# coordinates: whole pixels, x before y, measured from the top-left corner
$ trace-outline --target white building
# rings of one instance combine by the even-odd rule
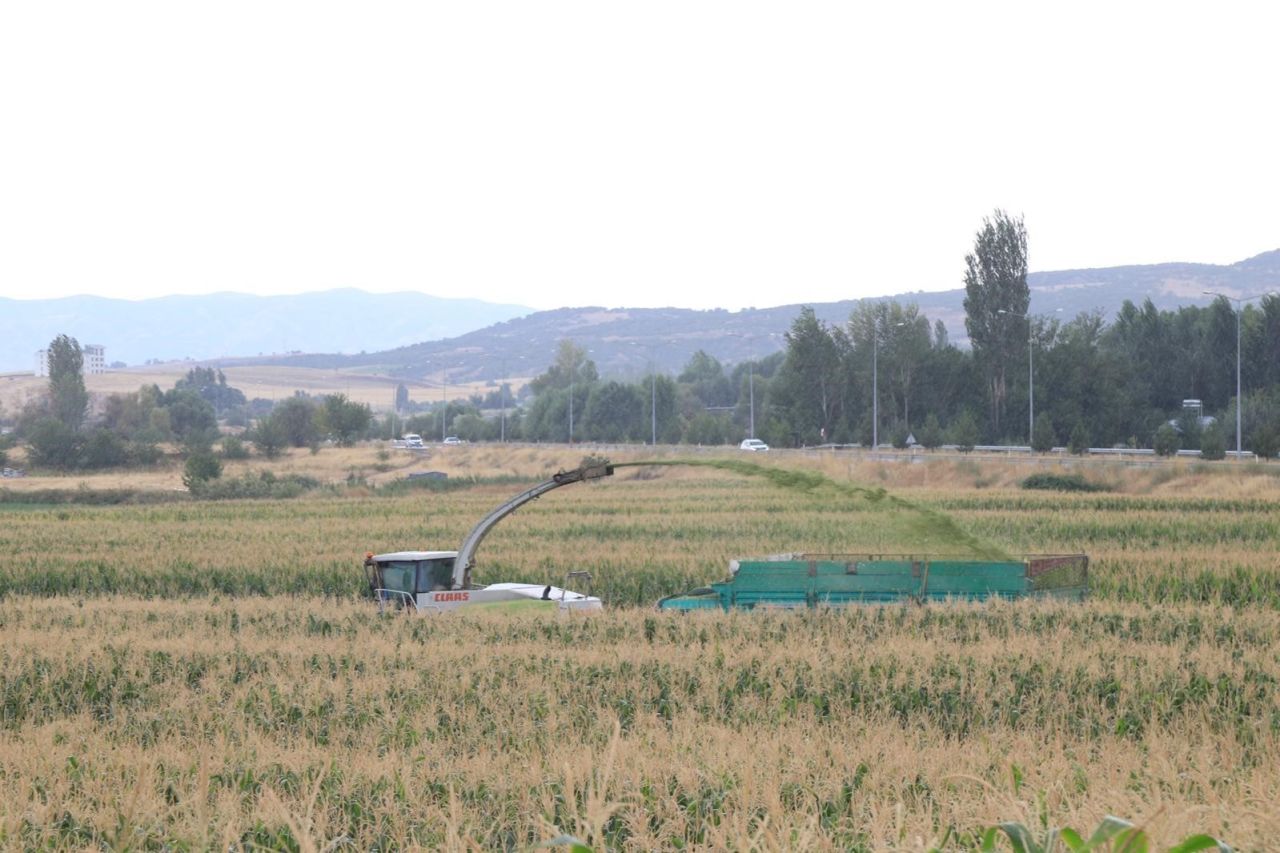
[[[83,361],[83,374],[99,374],[106,373],[105,346],[97,344],[87,344],[82,347]]]
[[[106,373],[105,349],[104,345],[90,344],[82,345],[81,351],[83,356],[82,375]],[[42,349],[37,351],[35,355],[36,367],[36,376],[41,377],[47,377],[49,373],[48,349]]]

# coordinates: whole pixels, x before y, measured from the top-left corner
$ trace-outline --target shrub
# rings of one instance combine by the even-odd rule
[[[977,422],[972,413],[965,411],[952,423],[949,432],[949,436],[951,443],[956,445],[961,452],[971,452],[979,441],[979,430]]]
[[[126,465],[128,461],[128,450],[122,438],[110,430],[101,428],[94,431],[84,443],[80,462],[84,468],[106,468]]]
[[[272,415],[259,420],[251,435],[251,439],[259,454],[269,459],[276,459],[288,442],[287,434],[281,422],[276,416]]]
[[[200,487],[208,481],[219,478],[222,473],[222,464],[211,452],[197,452],[189,456],[185,464],[182,482],[193,493],[199,491]]]
[[[28,435],[29,453],[32,463],[38,466],[65,469],[73,468],[79,460],[82,443],[81,436],[58,420],[51,418],[42,418],[33,425]]]
[[[1158,456],[1174,456],[1180,447],[1180,439],[1176,429],[1171,424],[1165,423],[1157,430],[1154,437],[1153,448]]]
[[[1078,420],[1073,428],[1069,438],[1068,446],[1069,452],[1075,455],[1082,455],[1089,449],[1090,439],[1087,428],[1085,426],[1083,421]]]
[[[1085,480],[1083,476],[1079,474],[1036,473],[1027,477],[1021,483],[1022,489],[1082,492],[1098,492],[1107,490],[1105,486]]]
[[[944,435],[936,414],[930,413],[927,417],[917,436],[919,443],[927,449],[936,449],[944,443]]]
[[[301,475],[290,475],[278,477],[265,470],[255,477],[247,473],[240,477],[204,481],[191,491],[202,500],[257,499],[284,499],[293,498],[320,487],[321,483],[316,479]]]
[[[1226,455],[1226,440],[1221,426],[1217,423],[1213,423],[1202,432],[1200,442],[1201,458],[1208,460],[1223,460]]]
[[[221,441],[223,458],[230,460],[240,460],[249,458],[249,451],[242,440],[236,436],[229,435],[223,437]]]
[[[130,443],[127,447],[128,458],[134,464],[145,466],[150,466],[156,464],[163,457],[160,449],[155,443],[139,438]]]
[[[1042,412],[1035,420],[1031,442],[1032,451],[1039,453],[1045,453],[1051,451],[1058,441],[1053,428],[1052,420],[1047,413]]]
[[[1260,458],[1268,459],[1276,457],[1280,452],[1280,425],[1265,425],[1257,428],[1254,433],[1251,444],[1253,452]]]

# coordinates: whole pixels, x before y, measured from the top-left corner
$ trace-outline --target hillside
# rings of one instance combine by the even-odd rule
[[[149,360],[208,359],[269,353],[310,352],[359,352],[460,335],[531,311],[521,306],[492,304],[473,299],[447,299],[414,292],[372,294],[352,288],[296,295],[264,297],[235,293],[167,297],[137,301],[81,296],[43,300],[0,299],[0,372],[34,369],[34,352],[45,347],[59,333],[71,334],[82,343],[104,344],[108,361],[136,365]]]
[[[678,371],[699,348],[730,364],[783,349],[785,333],[803,306],[791,304],[778,307],[737,311],[584,307],[538,312],[454,337],[359,355],[310,355],[223,363],[262,363],[331,369],[352,368],[406,378],[437,377],[447,368],[450,382],[496,379],[509,375],[526,376],[540,372],[549,363],[558,341],[567,338],[588,349],[604,374],[622,376],[642,375],[651,363],[664,372]],[[1138,304],[1149,297],[1158,308],[1174,309],[1181,305],[1208,304],[1212,298],[1201,293],[1208,288],[1242,296],[1280,288],[1280,249],[1228,266],[1179,263],[1031,273],[1031,312],[1039,314],[1060,313],[1064,319],[1095,310],[1112,317],[1126,299]],[[954,343],[966,343],[962,288],[945,291],[907,293],[885,298],[914,303],[932,320],[943,320]],[[858,300],[810,304],[819,318],[831,324],[846,321]]]
[[[436,378],[447,368],[449,382],[494,380],[506,375],[530,376],[546,368],[558,341],[568,337],[587,349],[606,374],[636,377],[653,364],[666,373],[677,370],[700,348],[730,363],[779,351],[801,304],[737,311],[713,310],[583,307],[529,313],[530,309],[466,299],[444,299],[419,293],[374,294],[350,289],[292,296],[258,297],[232,293],[169,297],[137,302],[89,297],[48,300],[0,300],[0,372],[33,369],[33,353],[62,331],[86,343],[104,343],[108,360],[136,365],[147,360],[187,359],[231,365],[261,365],[350,370],[406,379]],[[1031,273],[1032,312],[1070,318],[1089,310],[1112,316],[1126,299],[1139,304],[1148,297],[1161,309],[1210,302],[1206,288],[1243,296],[1280,288],[1280,249],[1229,265],[1177,263]],[[931,320],[943,320],[954,342],[965,343],[962,288],[944,291],[905,293],[880,298],[916,303]],[[828,323],[844,323],[858,300],[811,304],[818,316]]]

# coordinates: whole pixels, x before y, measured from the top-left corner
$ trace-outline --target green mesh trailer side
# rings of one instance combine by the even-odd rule
[[[993,598],[1051,597],[1079,600],[1087,593],[1087,557],[1080,555],[1057,557],[1033,557],[1020,561],[996,561],[953,558],[898,556],[839,557],[832,555],[824,559],[742,560],[733,578],[683,596],[673,596],[659,603],[659,609],[704,609],[718,606],[724,609],[793,608],[921,601],[982,600]]]
[[[718,593],[725,607],[752,609],[758,606],[779,607],[809,607],[808,564],[794,561],[780,561],[773,563],[742,563],[734,578],[728,582],[712,584],[711,588]]]
[[[659,609],[682,611],[724,609],[720,595],[709,593],[705,594],[689,594],[669,596],[659,601],[658,605]]]
[[[949,599],[982,600],[993,597],[1008,598],[1022,597],[1027,592],[1027,580],[1025,574],[1025,565],[1021,562],[977,562],[953,560],[928,561],[919,597],[926,600],[945,600]]]

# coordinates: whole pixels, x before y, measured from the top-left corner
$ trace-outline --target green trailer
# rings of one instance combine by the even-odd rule
[[[659,610],[787,608],[938,601],[979,601],[989,599],[1051,598],[1080,601],[1088,592],[1088,558],[1084,555],[1039,555],[1004,561],[942,556],[795,554],[730,562],[730,579],[658,601]]]

